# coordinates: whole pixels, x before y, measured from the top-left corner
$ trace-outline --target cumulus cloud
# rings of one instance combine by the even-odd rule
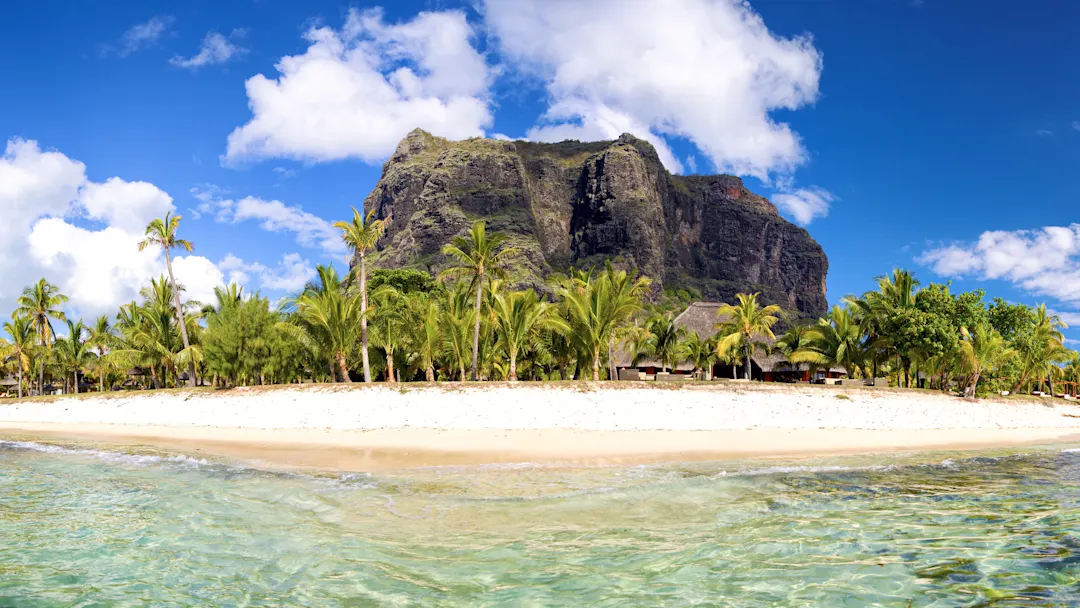
[[[341,239],[340,232],[328,221],[305,211],[300,206],[291,206],[277,200],[267,200],[250,196],[237,200],[227,198],[221,189],[211,185],[205,185],[191,191],[200,204],[195,208],[198,215],[206,214],[211,215],[220,223],[236,223],[250,220],[258,222],[262,229],[272,232],[287,232],[295,234],[296,242],[305,247],[319,248],[328,253],[336,255],[344,253],[346,249]]]
[[[797,134],[788,125],[771,118],[774,110],[800,108],[817,100],[822,59],[808,35],[789,38],[774,35],[746,2],[731,0],[483,0],[483,16],[508,61],[544,79],[550,98],[549,109],[529,136],[539,139],[612,137],[625,130],[656,144],[670,170],[682,170],[660,136],[686,137],[722,171],[768,179],[771,174],[789,172],[806,160],[807,154]]]
[[[984,232],[974,243],[954,243],[931,249],[919,257],[917,261],[928,266],[939,275],[948,276],[1007,280],[1022,289],[1038,295],[1048,296],[1066,302],[1080,302],[1080,223],[1067,226],[1049,226],[1038,230],[994,231]]]
[[[175,21],[173,16],[156,16],[143,23],[131,27],[122,35],[118,52],[122,56],[126,56],[141,50],[155,46],[161,37],[165,34]]]
[[[234,31],[227,37],[220,33],[213,31],[209,32],[202,41],[199,51],[194,55],[187,58],[177,55],[170,59],[170,64],[187,69],[196,70],[205,66],[226,63],[232,59],[240,57],[247,53],[247,49],[237,45],[234,41],[245,36],[245,31],[240,29]]]
[[[261,288],[272,291],[298,292],[317,275],[316,271],[310,262],[296,252],[284,255],[275,267],[269,267],[257,262],[248,262],[230,253],[217,266],[229,273],[229,282],[245,285],[256,281]]]
[[[778,208],[791,216],[799,225],[807,225],[817,218],[827,216],[831,203],[837,199],[833,194],[821,188],[812,186],[805,188],[800,188],[772,195],[772,201]]]
[[[470,43],[473,31],[462,11],[422,12],[410,21],[388,24],[379,8],[365,11],[351,10],[343,27],[338,30],[326,26],[310,28],[304,36],[310,44],[304,54],[282,57],[276,66],[279,75],[273,79],[260,74],[245,82],[252,119],[229,134],[225,163],[279,157],[315,162],[355,157],[369,163],[381,162],[409,131],[418,127],[453,140],[482,135],[493,120],[488,97],[492,74],[484,58]]]
[[[0,310],[10,310],[23,287],[44,276],[70,297],[69,311],[77,317],[113,313],[118,305],[135,298],[148,279],[166,272],[160,251],[136,249],[148,220],[174,209],[171,197],[152,184],[111,178],[100,184],[87,179],[84,165],[57,151],[43,151],[35,141],[16,139],[8,141],[0,163],[0,213],[5,220],[0,239]],[[176,279],[187,287],[189,297],[204,298],[221,279],[221,272],[203,257],[192,255],[176,258]],[[82,217],[105,225],[99,228],[89,228],[75,223]]]

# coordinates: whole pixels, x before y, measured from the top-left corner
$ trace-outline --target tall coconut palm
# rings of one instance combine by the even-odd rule
[[[66,316],[59,308],[68,301],[68,297],[59,292],[58,288],[43,278],[32,286],[25,288],[17,302],[18,306],[12,315],[27,318],[35,329],[42,352],[39,368],[39,394],[44,394],[44,357],[51,352],[52,341],[55,336],[52,325],[51,320],[66,321]]]
[[[1002,336],[987,323],[981,323],[970,332],[967,327],[961,329],[960,351],[962,368],[968,378],[964,393],[965,398],[975,399],[976,394],[976,387],[982,375],[998,366],[1001,361],[1012,355],[1013,351],[1007,346]]]
[[[355,208],[353,208],[354,215],[351,222],[339,221],[332,225],[342,231],[342,237],[345,243],[352,248],[359,261],[356,267],[359,271],[360,306],[362,310],[366,311],[368,307],[368,299],[366,279],[366,253],[374,248],[387,226],[386,220],[374,220],[375,210],[370,211],[366,218]],[[368,346],[367,326],[368,322],[366,315],[360,318],[361,330],[361,353],[364,382],[369,384],[371,380]]]
[[[559,289],[566,305],[573,335],[592,366],[592,380],[599,381],[600,355],[602,349],[607,346],[611,358],[616,334],[628,324],[635,313],[641,309],[641,301],[651,281],[646,277],[638,277],[621,270],[616,270],[609,263],[603,273],[584,284],[575,281]]]
[[[94,326],[90,330],[90,335],[88,341],[90,346],[97,350],[97,362],[99,381],[99,392],[104,392],[104,380],[107,362],[106,357],[106,351],[112,347],[116,337],[107,315],[102,315],[96,319]]]
[[[144,240],[137,244],[140,252],[151,246],[159,246],[163,249],[177,317],[184,350],[188,351],[191,346],[183,308],[180,298],[180,294],[173,270],[171,249],[178,248],[188,252],[193,252],[193,243],[177,237],[181,216],[169,213],[162,218],[155,219],[146,227]],[[194,387],[196,380],[195,366],[193,360],[188,362],[188,386]]]
[[[79,374],[91,361],[94,355],[87,340],[88,330],[81,320],[77,322],[67,321],[68,335],[57,340],[57,348],[60,363],[72,374],[73,390],[75,394],[79,394]]]
[[[1053,379],[1049,374],[1052,366],[1065,361],[1069,354],[1064,345],[1064,338],[1062,330],[1068,326],[1056,315],[1049,312],[1044,303],[1036,307],[1030,339],[1025,341],[1019,353],[1021,372],[1011,391],[1015,393],[1030,380],[1050,379],[1052,393],[1054,392]]]
[[[31,354],[34,348],[35,332],[33,325],[27,317],[15,316],[11,321],[5,322],[3,328],[10,338],[8,350],[8,356],[14,359],[17,371],[18,381],[18,397],[23,398],[24,372],[29,373],[31,366]]]
[[[519,250],[505,245],[507,237],[498,233],[486,234],[485,222],[481,220],[474,223],[467,236],[458,236],[442,248],[442,253],[450,257],[457,264],[443,271],[439,277],[469,278],[470,285],[475,291],[475,306],[477,313],[474,320],[471,377],[473,381],[478,380],[478,370],[482,296],[485,278],[489,276],[500,277],[506,275],[506,267]]]
[[[424,294],[410,294],[408,300],[413,318],[417,321],[418,325],[413,336],[413,347],[420,358],[420,364],[424,369],[426,382],[435,382],[435,362],[440,352],[442,344],[442,337],[440,323],[440,307],[438,301]]]
[[[372,335],[375,346],[382,349],[385,355],[387,369],[386,382],[391,383],[396,382],[394,360],[395,354],[405,341],[407,332],[407,326],[410,321],[408,305],[405,296],[391,285],[382,285],[372,295],[372,299],[375,303],[369,313],[372,317]]]
[[[342,382],[350,382],[347,360],[348,353],[353,349],[358,339],[358,329],[366,312],[359,297],[347,293],[335,270],[331,267],[318,266],[321,283],[316,289],[309,289],[293,300],[295,311],[294,321],[301,334],[297,336],[312,352],[322,352],[328,355],[335,373]]]
[[[517,364],[519,352],[530,343],[538,341],[538,332],[542,330],[557,332],[569,332],[569,326],[555,314],[553,306],[541,300],[533,289],[522,292],[499,293],[495,296],[493,308],[495,325],[499,338],[505,346],[509,358],[508,381],[517,382]]]
[[[775,339],[772,329],[779,320],[779,315],[783,312],[778,305],[762,306],[758,300],[759,293],[747,294],[741,293],[736,295],[737,304],[724,304],[718,308],[717,315],[721,320],[717,327],[720,337],[716,351],[721,355],[733,351],[742,353],[745,363],[744,375],[746,380],[751,380],[751,355],[756,346],[765,346]]]

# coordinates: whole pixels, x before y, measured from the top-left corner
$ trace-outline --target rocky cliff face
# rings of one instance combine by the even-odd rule
[[[628,134],[608,142],[546,144],[482,139],[450,142],[416,129],[404,139],[384,166],[381,180],[365,201],[365,209],[392,220],[373,260],[376,265],[390,267],[422,267],[437,273],[447,262],[439,251],[453,236],[463,234],[475,219],[486,219],[488,230],[503,232],[523,252],[517,269],[524,282],[540,286],[547,273],[600,264],[605,260],[639,269],[661,288],[692,288],[711,300],[730,300],[739,291],[761,291],[763,299],[807,316],[822,316],[826,310],[825,283],[828,261],[820,246],[802,229],[782,219],[769,201],[748,191],[739,178],[728,176],[673,176],[664,169],[651,145]]]

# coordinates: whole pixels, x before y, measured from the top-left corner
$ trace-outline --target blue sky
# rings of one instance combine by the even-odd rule
[[[161,271],[159,257],[129,252],[135,224],[166,209],[184,214],[183,234],[197,244],[180,277],[197,296],[221,279],[236,278],[276,298],[299,285],[317,263],[344,260],[345,252],[331,244],[325,222],[345,218],[373,187],[392,144],[415,125],[456,138],[481,134],[544,139],[605,137],[626,130],[655,141],[671,170],[741,173],[751,188],[775,201],[786,216],[805,225],[830,256],[829,300],[871,288],[874,277],[896,266],[912,268],[924,282],[952,279],[957,288],[985,287],[990,295],[1031,303],[1045,301],[1080,328],[1080,229],[1074,208],[1080,186],[1080,111],[1071,70],[1080,53],[1069,26],[1078,22],[1080,8],[1070,3],[881,0],[796,2],[757,0],[750,11],[724,0],[626,1],[455,0],[375,4],[271,1],[114,3],[104,11],[85,3],[47,1],[0,6],[1,140],[9,143],[0,163],[0,204],[9,227],[0,240],[0,304],[7,306],[24,284],[44,274],[69,291],[75,314],[95,315],[131,297],[145,274]],[[277,69],[287,57],[294,57],[290,74]]]

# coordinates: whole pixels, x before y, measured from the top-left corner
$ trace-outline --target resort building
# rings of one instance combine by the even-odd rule
[[[840,367],[815,370],[812,374],[807,365],[795,365],[787,361],[782,353],[772,349],[769,353],[759,347],[750,357],[750,375],[752,380],[770,382],[822,382],[828,379],[839,379],[847,376],[846,370]],[[693,363],[681,362],[665,374],[659,361],[647,360],[634,363],[632,354],[622,349],[616,359],[619,380],[677,380],[691,378],[694,368]],[[722,321],[718,316],[718,310],[724,304],[716,302],[695,302],[673,320],[676,326],[697,334],[702,338],[712,338],[716,333],[716,325]],[[745,379],[745,358],[740,357],[736,362],[715,362],[709,370],[704,370],[699,379],[707,380],[718,379]]]

